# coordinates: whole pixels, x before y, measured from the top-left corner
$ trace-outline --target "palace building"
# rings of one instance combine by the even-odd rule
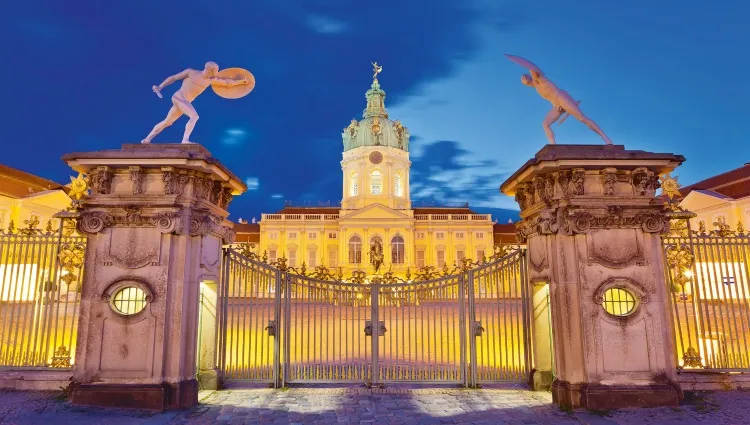
[[[342,176],[342,199],[339,206],[301,207],[288,206],[273,214],[262,214],[260,223],[243,223],[235,225],[238,241],[252,244],[252,251],[272,261],[285,257],[289,267],[300,267],[303,262],[308,270],[321,265],[331,268],[340,268],[346,272],[359,269],[371,269],[370,264],[377,255],[370,250],[382,247],[383,267],[379,270],[401,275],[409,268],[413,270],[429,265],[440,269],[459,264],[465,259],[478,260],[491,256],[495,245],[515,243],[515,225],[494,223],[490,215],[473,211],[468,205],[433,207],[413,206],[410,194],[410,174],[409,131],[400,121],[391,119],[385,107],[385,93],[375,77],[365,96],[367,103],[361,120],[352,120],[342,133],[343,151],[341,164]]]
[[[750,162],[743,166],[708,178],[685,187],[680,188],[681,197],[679,198],[681,207],[696,214],[695,218],[691,219],[691,227],[695,230],[704,228],[710,231],[722,224],[734,229],[740,226],[750,225]]]
[[[53,216],[70,205],[71,200],[67,193],[69,188],[54,182],[5,165],[0,165],[0,230],[7,230],[12,221],[14,228],[25,228],[32,222],[35,227],[44,228],[49,220],[52,227],[57,228],[57,220],[52,220]]]

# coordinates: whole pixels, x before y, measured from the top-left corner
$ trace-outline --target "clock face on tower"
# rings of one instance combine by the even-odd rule
[[[378,151],[374,151],[369,155],[369,159],[372,164],[378,164],[382,162],[383,158],[382,154]]]

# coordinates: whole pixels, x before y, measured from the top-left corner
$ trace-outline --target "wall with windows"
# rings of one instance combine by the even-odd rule
[[[750,225],[750,197],[735,199],[716,193],[717,192],[693,190],[679,203],[681,207],[696,214],[695,218],[691,219],[691,226],[693,230],[699,230],[699,222],[703,222],[707,231],[713,230],[715,222],[723,222],[731,227],[732,230],[736,229],[740,221],[747,230]]]
[[[67,194],[62,190],[50,190],[41,192],[22,198],[13,198],[0,195],[0,229],[7,230],[11,220],[13,221],[16,229],[27,227],[24,221],[36,218],[39,222],[38,228],[44,229],[48,221],[52,220],[51,224],[55,230],[58,226],[58,219],[53,219],[53,215],[63,210],[69,206],[71,201]]]
[[[374,203],[379,203],[393,209],[401,210],[411,208],[411,203],[409,197],[409,170],[410,164],[409,153],[397,148],[385,146],[364,146],[344,152],[343,159],[341,163],[343,174],[342,209],[360,209]]]

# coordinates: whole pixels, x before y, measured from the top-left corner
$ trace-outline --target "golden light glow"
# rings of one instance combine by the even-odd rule
[[[628,291],[622,288],[609,288],[604,292],[603,297],[602,306],[606,312],[614,316],[626,316],[630,314],[635,310],[636,302],[634,295]]]
[[[119,290],[113,297],[112,305],[117,312],[124,315],[133,315],[142,311],[146,306],[146,293],[138,287],[126,287]]]

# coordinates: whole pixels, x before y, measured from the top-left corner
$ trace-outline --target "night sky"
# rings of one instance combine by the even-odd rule
[[[285,199],[300,203],[341,200],[341,133],[352,118],[360,119],[371,80],[373,60],[384,66],[380,79],[390,116],[408,127],[412,135],[412,198],[439,201],[467,201],[479,211],[493,211],[502,223],[517,213],[498,210],[517,206],[497,191],[501,182],[547,142],[540,123],[551,106],[519,82],[523,69],[504,58],[506,52],[534,60],[556,84],[582,101],[581,108],[617,143],[632,149],[676,152],[689,159],[677,172],[684,185],[749,162],[747,114],[750,95],[750,32],[745,28],[750,5],[723,1],[721,7],[702,1],[603,1],[535,2],[407,0],[356,1],[348,0],[143,1],[5,1],[0,14],[0,76],[5,84],[2,115],[3,163],[64,183],[72,173],[59,158],[66,152],[105,149],[140,141],[166,114],[178,83],[167,88],[161,101],[151,91],[151,87],[187,67],[200,69],[210,59],[225,67],[244,67],[256,75],[256,89],[242,100],[224,100],[208,89],[194,104],[201,117],[191,139],[204,145],[248,184],[250,190],[232,203],[231,218],[250,218],[282,208]],[[554,128],[559,143],[603,143],[599,137],[573,118]],[[155,139],[155,143],[180,141],[186,120],[185,116]]]

